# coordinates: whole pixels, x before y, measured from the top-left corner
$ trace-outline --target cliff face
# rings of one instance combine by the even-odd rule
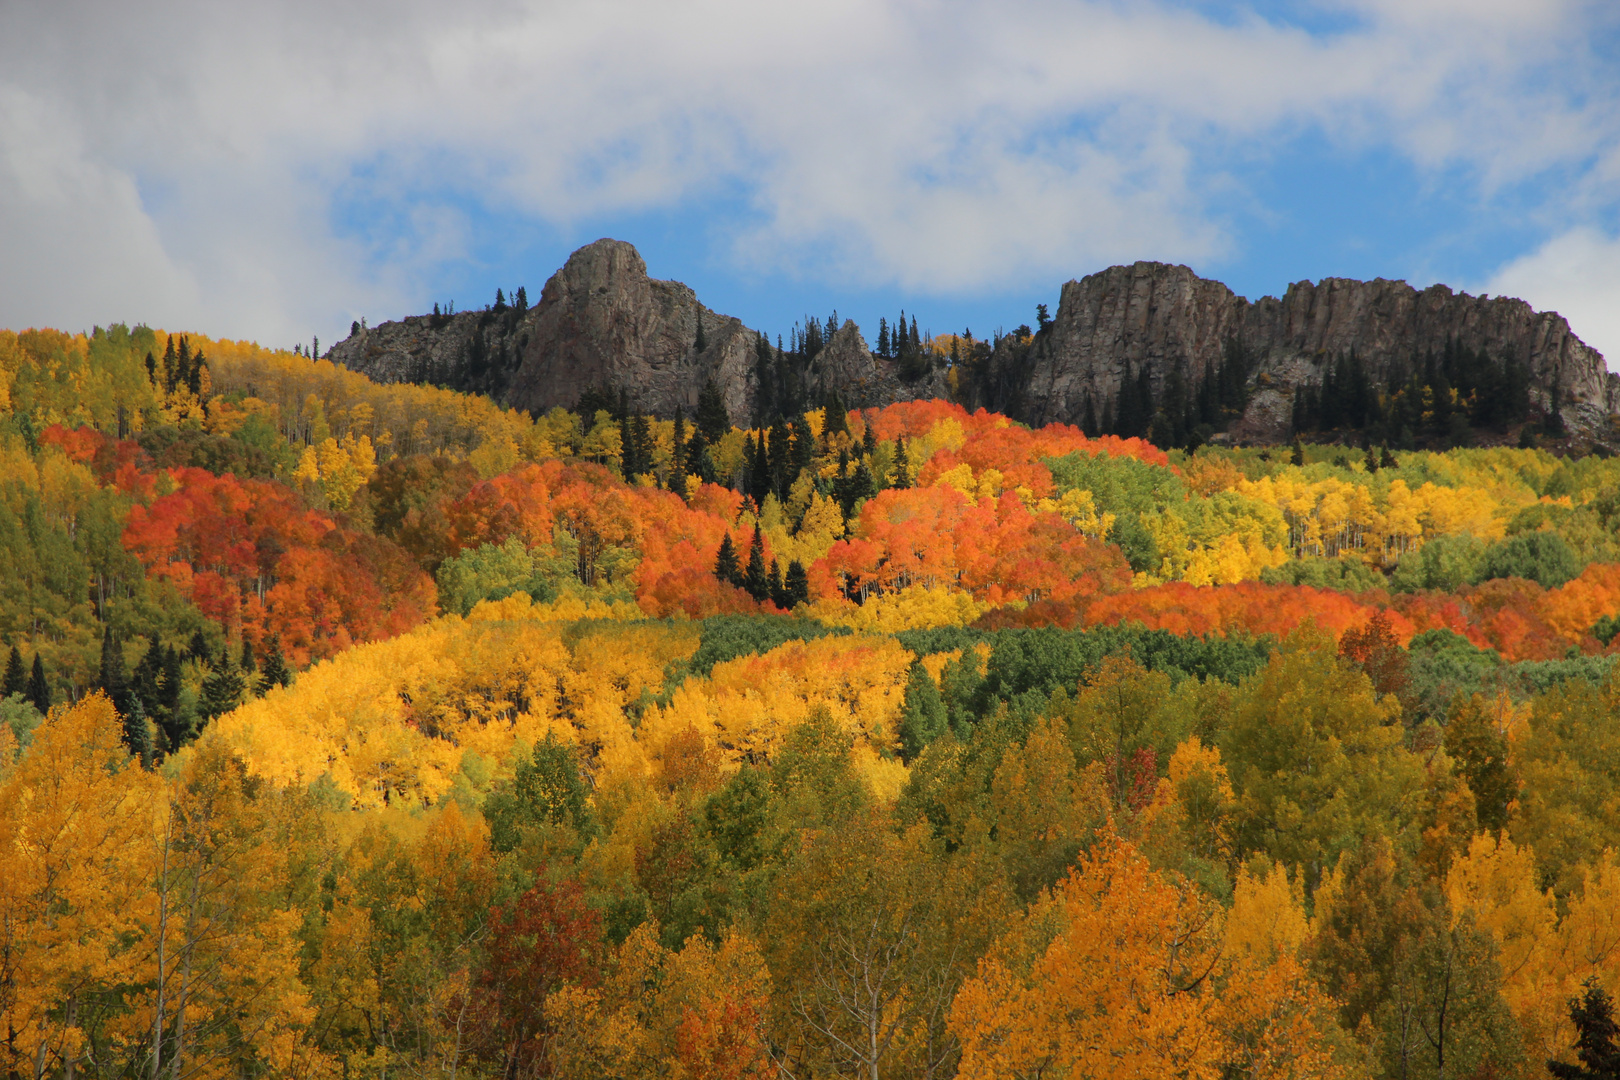
[[[1567,424],[1578,430],[1596,431],[1620,403],[1620,395],[1601,355],[1578,339],[1558,313],[1535,311],[1522,300],[1456,294],[1441,284],[1419,291],[1401,281],[1332,279],[1291,285],[1282,298],[1267,297],[1252,303],[1183,266],[1143,262],[1112,268],[1065,285],[1054,321],[1027,346],[1006,342],[992,360],[987,403],[1033,423],[1082,421],[1088,394],[1099,415],[1107,401],[1116,400],[1127,373],[1136,378],[1146,364],[1156,393],[1179,369],[1193,388],[1219,365],[1229,342],[1247,353],[1256,392],[1234,435],[1259,440],[1286,439],[1293,389],[1321,383],[1327,366],[1353,350],[1373,377],[1381,380],[1422,365],[1425,353],[1441,354],[1449,341],[1527,366],[1533,404],[1545,409],[1556,385]]]
[[[1320,385],[1329,364],[1354,351],[1372,378],[1386,382],[1452,343],[1525,366],[1533,408],[1546,409],[1556,386],[1566,423],[1577,432],[1599,432],[1620,403],[1620,393],[1601,356],[1574,336],[1564,318],[1513,299],[1469,296],[1438,285],[1419,291],[1399,281],[1330,279],[1295,284],[1281,297],[1252,302],[1182,266],[1141,262],[1115,267],[1064,285],[1055,319],[1029,342],[1006,339],[963,392],[963,399],[1032,423],[1084,422],[1088,398],[1100,418],[1128,376],[1139,380],[1145,367],[1156,395],[1177,376],[1194,392],[1230,349],[1242,351],[1253,390],[1247,411],[1231,428],[1233,437],[1267,442],[1287,439],[1294,389]],[[683,284],[652,279],[632,245],[604,238],[575,252],[548,282],[534,308],[411,317],[358,332],[329,350],[330,359],[381,381],[429,382],[484,394],[537,415],[555,406],[572,407],[589,387],[624,388],[635,406],[662,416],[693,410],[705,381],[719,386],[734,419],[759,421],[837,396],[851,408],[950,395],[942,368],[902,380],[896,362],[874,356],[856,324],[845,321],[811,357],[760,352],[760,336],[736,319],[711,311]]]
[[[426,381],[486,394],[537,415],[555,406],[572,407],[585,390],[595,387],[625,388],[633,406],[667,417],[680,408],[690,415],[705,383],[712,380],[722,391],[730,415],[742,421],[794,402],[816,404],[834,392],[853,407],[944,394],[943,371],[909,384],[899,378],[893,363],[873,356],[858,327],[848,320],[812,358],[760,358],[759,335],[737,319],[708,310],[685,284],[649,278],[643,259],[632,245],[604,238],[577,251],[546,284],[537,304],[526,312],[469,312],[441,318],[419,316],[361,331],[328,351],[332,360],[380,381]]]

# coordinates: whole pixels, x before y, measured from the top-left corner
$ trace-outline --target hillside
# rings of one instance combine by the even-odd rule
[[[327,353],[334,362],[383,382],[428,382],[486,394],[537,416],[553,407],[574,408],[587,391],[626,392],[631,406],[668,420],[678,408],[690,415],[706,381],[718,387],[731,414],[761,423],[833,400],[859,408],[943,396],[1032,424],[1063,422],[1097,434],[1149,437],[1165,448],[1213,439],[1276,445],[1303,433],[1407,448],[1500,443],[1540,435],[1613,443],[1610,418],[1620,406],[1620,391],[1602,356],[1576,338],[1563,318],[1509,298],[1475,297],[1437,285],[1420,292],[1402,282],[1337,279],[1292,284],[1283,297],[1250,301],[1184,267],[1146,262],[1116,267],[1064,284],[1056,315],[1032,333],[1027,326],[990,342],[949,336],[925,341],[883,329],[875,353],[854,323],[811,320],[781,349],[734,318],[711,312],[682,283],[653,280],[631,245],[603,239],[579,250],[552,276],[534,307],[505,304],[482,311],[414,317],[356,330]]]
[[[1498,446],[1405,451],[1301,440],[1288,450],[1206,443],[1187,450],[925,398],[869,407],[800,407],[757,425],[713,382],[677,417],[650,416],[626,395],[587,393],[588,411],[505,409],[480,394],[371,379],[326,360],[140,327],[0,335],[0,1031],[5,1075],[282,1077],[962,1077],[1541,1078],[1549,1058],[1570,1063],[1620,983],[1613,912],[1620,909],[1620,458]],[[539,326],[535,308],[440,316],[440,333]],[[1017,345],[1032,364],[1062,336],[1055,324]]]

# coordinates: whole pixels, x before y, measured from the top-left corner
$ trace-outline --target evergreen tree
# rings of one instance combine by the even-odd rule
[[[787,603],[780,606],[790,609],[809,600],[809,591],[807,574],[801,562],[795,559],[790,561],[784,577],[783,588]]]
[[[120,715],[127,716],[130,711],[130,694],[128,677],[121,649],[114,639],[110,626],[104,626],[98,685],[107,695]]]
[[[227,651],[203,681],[200,710],[205,720],[211,720],[232,710],[240,704],[245,688],[245,681]]]
[[[18,646],[13,644],[5,670],[3,686],[0,690],[0,697],[7,697],[18,694],[27,694],[27,672]]]
[[[720,390],[710,380],[704,386],[700,394],[694,421],[696,433],[700,437],[704,446],[716,445],[731,429],[731,421]]]
[[[908,462],[908,447],[907,440],[902,436],[896,440],[895,467],[892,487],[903,490],[912,487],[912,482]]]
[[[1364,465],[1366,471],[1369,475],[1377,472],[1381,468],[1381,463],[1370,442],[1366,449]]]
[[[1302,439],[1296,435],[1293,443],[1290,462],[1293,466],[1300,467],[1306,465],[1306,458],[1304,445]]]
[[[880,317],[880,323],[877,344],[877,355],[881,358],[888,359],[890,350],[890,339],[887,321],[885,317]]]
[[[729,530],[724,534],[717,554],[715,568],[715,576],[723,583],[734,585],[740,584],[741,572],[734,544]]]
[[[128,712],[121,714],[123,723],[122,738],[132,755],[138,759],[143,767],[150,768],[154,758],[154,750],[150,726],[139,698],[130,696]]]
[[[150,639],[146,650],[134,671],[131,688],[134,697],[139,701],[146,716],[159,721],[162,715],[161,685],[163,672],[163,648],[155,636]]]
[[[906,690],[899,730],[901,759],[908,764],[914,761],[926,746],[945,732],[948,725],[948,717],[944,702],[938,688],[922,664],[913,662]]]
[[[836,433],[848,433],[847,410],[839,394],[834,390],[828,395],[824,405],[824,415],[823,440],[829,440]]]
[[[516,292],[514,300],[514,307],[520,313],[526,311],[528,304],[525,286],[519,286]]]
[[[250,641],[244,634],[239,663],[239,667],[242,673],[245,693],[251,697],[258,697],[262,692],[262,683],[257,671],[256,658]]]
[[[744,576],[743,587],[755,600],[763,601],[769,598],[770,594],[769,582],[764,557],[764,547],[761,531],[756,523],[751,540],[748,561]]]
[[[779,561],[773,556],[767,578],[769,598],[773,604],[780,608],[785,609],[789,607],[788,601]]]
[[[701,311],[699,313],[696,322],[696,332],[694,342],[694,351],[700,354],[706,351],[707,343]]]
[[[1085,397],[1085,404],[1082,428],[1085,435],[1090,438],[1095,438],[1102,433],[1099,428],[1093,396],[1088,390]]]
[[[862,446],[862,455],[868,461],[872,460],[877,448],[877,443],[871,417],[867,417],[863,425]]]
[[[498,287],[494,307],[494,311],[498,313],[505,311],[507,306],[504,294],[502,289]]]
[[[1042,303],[1037,305],[1036,311],[1038,332],[1043,331],[1051,324],[1052,320],[1049,314],[1048,305]]]
[[[42,716],[48,714],[52,704],[52,693],[46,675],[41,654],[36,650],[34,657],[31,674],[27,685],[26,696]]]
[[[212,663],[211,652],[202,631],[198,629],[194,633],[190,641],[188,649],[188,655],[190,659],[206,664]]]
[[[1387,446],[1381,447],[1380,458],[1380,468],[1385,469],[1393,469],[1398,468],[1398,462]]]
[[[286,687],[292,684],[292,674],[287,665],[281,649],[278,636],[272,634],[268,640],[261,676],[266,690],[274,686]]]
[[[1592,978],[1586,982],[1584,997],[1570,1001],[1570,1016],[1577,1030],[1576,1054],[1581,1064],[1577,1066],[1551,1060],[1547,1062],[1547,1068],[1556,1080],[1620,1080],[1620,1027],[1615,1022],[1611,997]]]

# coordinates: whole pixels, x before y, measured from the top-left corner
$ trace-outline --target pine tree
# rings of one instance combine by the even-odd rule
[[[148,647],[135,669],[131,682],[131,690],[135,699],[139,701],[146,716],[155,719],[160,719],[162,714],[161,684],[163,671],[163,648],[155,636],[149,640]]]
[[[5,670],[3,686],[0,690],[0,697],[9,697],[13,695],[25,695],[27,690],[27,672],[18,646],[13,645]]]
[[[908,764],[914,760],[930,742],[944,734],[948,726],[947,710],[938,688],[921,663],[913,663],[905,695],[899,730],[901,759]]]
[[[773,604],[779,608],[786,609],[790,606],[788,601],[779,561],[773,556],[767,577],[769,598]]]
[[[902,436],[896,440],[895,461],[895,468],[892,487],[903,490],[912,486],[908,462],[908,447],[907,440]]]
[[[130,711],[130,702],[129,682],[121,649],[115,640],[110,626],[105,626],[103,638],[98,684],[111,700],[120,715],[127,716]]]
[[[205,664],[211,664],[211,653],[201,629],[195,631],[189,643],[188,652],[189,658]]]
[[[1301,438],[1296,435],[1293,443],[1291,457],[1291,464],[1297,467],[1303,467],[1306,463],[1306,458],[1304,445]]]
[[[721,582],[733,585],[740,584],[741,573],[735,548],[729,530],[723,536],[716,558],[715,575]]]
[[[787,603],[781,606],[790,609],[809,600],[809,591],[807,574],[801,562],[796,560],[791,560],[784,576],[783,589]]]
[[[498,287],[494,307],[494,311],[503,313],[506,309],[506,300],[502,289]]]
[[[862,455],[868,461],[872,460],[877,448],[877,443],[873,426],[872,420],[869,416],[863,425],[862,448]]]
[[[707,350],[707,343],[701,311],[699,313],[696,322],[696,331],[694,343],[694,351],[700,354]]]
[[[716,445],[731,429],[731,421],[720,390],[710,381],[705,383],[700,395],[694,420],[696,432],[701,437],[703,446]]]
[[[824,413],[823,440],[830,440],[833,435],[842,432],[848,432],[847,411],[839,394],[834,390],[828,395],[824,404]]]
[[[887,321],[885,317],[880,317],[880,324],[877,342],[877,355],[881,358],[888,359],[890,350],[890,339]]]
[[[1365,469],[1368,474],[1376,473],[1381,466],[1378,456],[1375,453],[1371,444],[1369,443],[1366,449],[1364,465]]]
[[[292,674],[287,665],[281,649],[278,636],[272,634],[268,640],[261,676],[266,690],[274,686],[289,687],[292,682]]]
[[[205,720],[211,720],[232,710],[240,704],[245,688],[245,681],[227,651],[222,656],[220,661],[203,681],[200,710]]]
[[[1398,462],[1387,446],[1381,447],[1380,460],[1380,467],[1383,469],[1393,469],[1398,468]]]
[[[756,600],[763,601],[769,598],[770,593],[768,577],[764,557],[764,546],[760,528],[756,525],[751,539],[749,556],[742,587]]]
[[[516,292],[513,305],[516,310],[521,313],[527,310],[528,302],[525,287],[520,285]]]
[[[262,685],[257,670],[256,658],[250,642],[244,634],[239,664],[243,676],[245,693],[251,697],[258,697],[262,692]]]
[[[49,682],[46,675],[41,654],[36,651],[25,695],[41,715],[47,715],[52,705],[52,695]]]
[[[1585,985],[1584,997],[1570,1001],[1570,1016],[1577,1030],[1576,1052],[1580,1066],[1549,1060],[1546,1067],[1556,1080],[1620,1080],[1620,1027],[1615,1022],[1611,997],[1593,980],[1589,979]]]

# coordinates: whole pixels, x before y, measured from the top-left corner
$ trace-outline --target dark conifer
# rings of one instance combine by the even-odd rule
[[[0,689],[0,696],[7,697],[14,695],[26,695],[27,687],[27,672],[18,646],[13,645],[6,665],[3,685]]]
[[[520,285],[516,292],[513,304],[514,308],[520,313],[527,311],[528,303],[525,287]]]
[[[1576,1053],[1581,1065],[1572,1065],[1552,1060],[1547,1061],[1547,1069],[1556,1080],[1620,1080],[1620,1025],[1616,1025],[1611,997],[1593,980],[1589,979],[1585,985],[1584,997],[1569,1002],[1571,1019],[1577,1031]]]
[[[723,536],[716,556],[715,575],[723,583],[735,585],[740,583],[741,572],[734,544],[729,529]]]
[[[139,701],[146,716],[160,721],[162,714],[162,702],[161,687],[163,672],[163,647],[154,635],[136,667],[131,680],[131,690],[134,697]]]
[[[190,659],[206,664],[212,663],[212,655],[202,631],[199,629],[194,632],[188,647],[188,655]]]
[[[779,608],[786,609],[790,607],[787,596],[779,561],[773,557],[767,577],[769,598],[773,604]]]
[[[890,341],[888,325],[885,317],[880,317],[880,324],[877,342],[877,355],[881,358],[888,359],[890,350]]]
[[[701,438],[704,446],[716,445],[731,429],[731,421],[720,390],[709,380],[701,391],[694,420],[696,432]]]
[[[877,450],[877,444],[871,415],[864,418],[862,441],[862,454],[867,460],[871,460]]]
[[[127,716],[130,711],[129,702],[129,682],[121,648],[114,639],[110,626],[105,626],[102,645],[98,685],[106,693],[119,713]]]
[[[694,343],[694,351],[700,354],[706,350],[707,344],[701,311],[696,320],[696,331]]]
[[[807,574],[800,560],[791,560],[784,576],[783,587],[787,603],[782,606],[790,609],[809,600],[809,591]]]
[[[824,414],[823,439],[828,440],[837,433],[848,432],[847,411],[839,394],[834,390],[827,397],[824,407]]]
[[[1380,468],[1385,469],[1393,469],[1398,468],[1398,462],[1387,446],[1381,447],[1380,460]]]
[[[281,649],[278,636],[271,635],[268,641],[261,673],[265,690],[275,686],[289,687],[292,682],[292,674],[287,665]]]
[[[908,462],[908,447],[907,440],[902,435],[896,442],[894,475],[891,487],[903,490],[912,487],[912,482]]]
[[[1306,463],[1306,457],[1304,445],[1301,437],[1296,435],[1292,445],[1291,460],[1291,465],[1298,467],[1303,467]]]
[[[751,537],[749,556],[742,587],[756,600],[763,601],[769,598],[770,593],[768,576],[764,558],[764,548],[762,535],[757,523]]]
[[[226,650],[218,662],[203,681],[200,711],[205,720],[211,720],[232,710],[240,704],[245,688],[245,681]]]
[[[49,682],[47,678],[41,654],[36,650],[26,692],[26,697],[42,715],[48,714],[52,704],[52,695]]]

